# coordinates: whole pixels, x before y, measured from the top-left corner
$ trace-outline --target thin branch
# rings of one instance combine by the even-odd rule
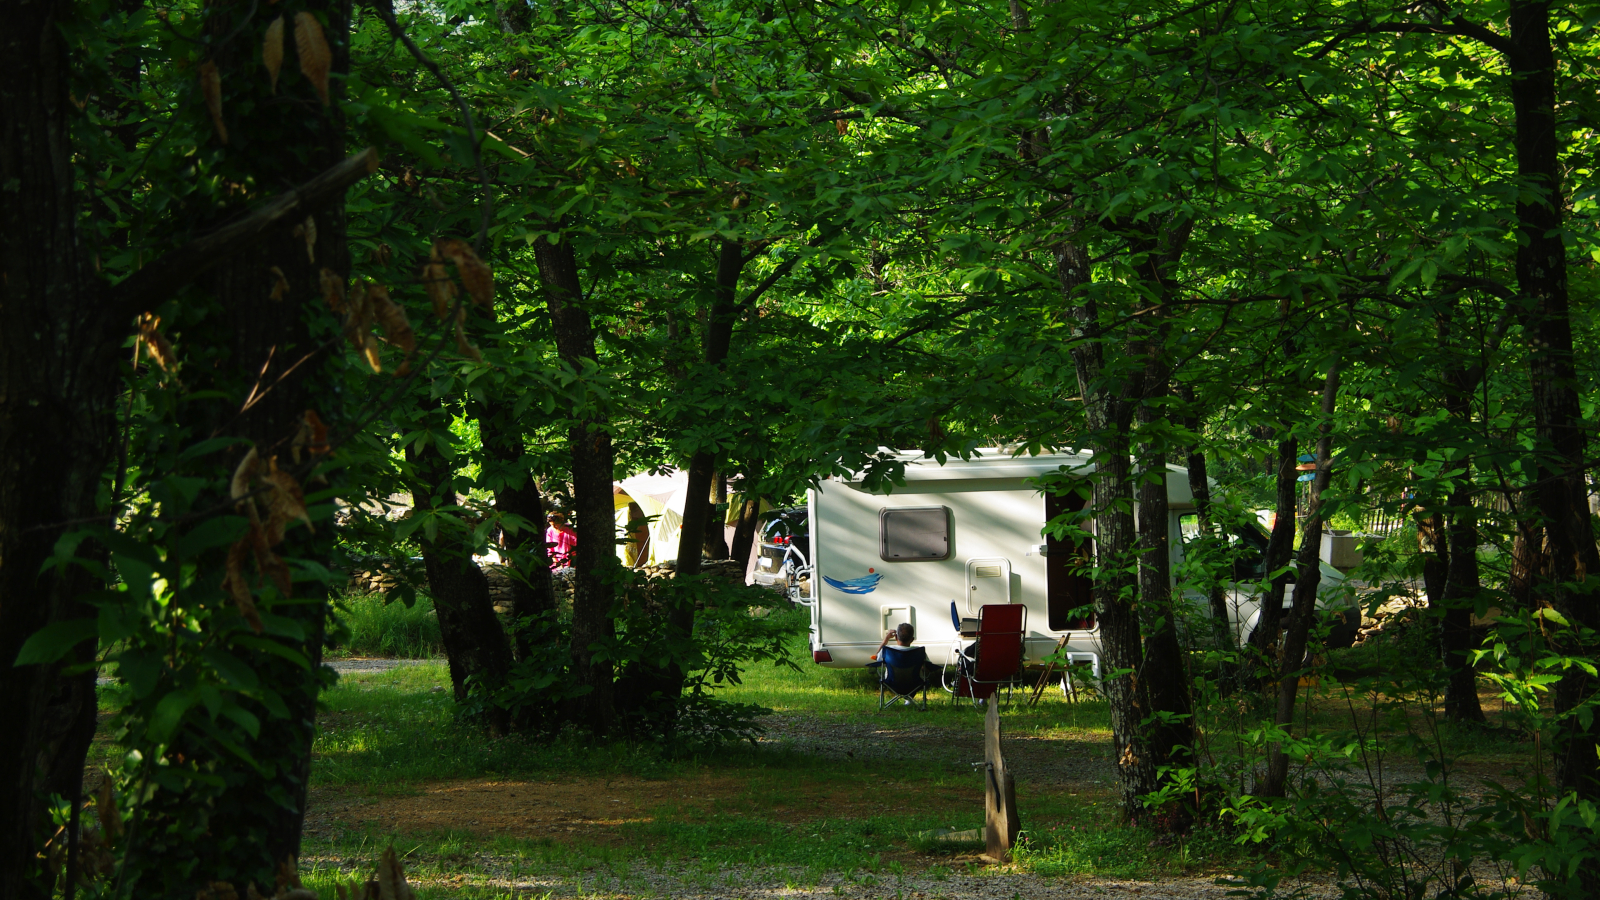
[[[473,248],[482,256],[492,215],[493,203],[490,178],[483,162],[474,120],[470,109],[455,85],[442,71],[413,41],[396,19],[391,0],[373,0],[372,6],[387,26],[391,34],[404,45],[414,58],[426,68],[450,94],[462,115],[482,194],[479,230]]]

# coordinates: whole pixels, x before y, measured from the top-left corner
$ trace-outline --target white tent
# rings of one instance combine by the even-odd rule
[[[638,564],[653,566],[667,560],[677,560],[687,494],[688,473],[679,469],[659,475],[645,473],[631,476],[614,485],[614,506],[618,531],[626,531],[629,520],[628,503],[637,503],[645,517],[653,519],[648,530],[649,538],[644,557]],[[724,522],[725,536],[731,545],[742,497],[736,493],[730,495],[729,512]],[[634,565],[629,544],[618,544],[618,555],[626,565]]]
[[[648,530],[649,538],[643,565],[654,565],[677,556],[687,492],[687,472],[673,471],[664,475],[640,474],[624,479],[614,490],[616,515],[619,529],[626,530],[629,518],[628,505],[630,501],[637,504],[646,517],[653,519]],[[625,545],[618,544],[618,553],[626,565],[630,563]]]

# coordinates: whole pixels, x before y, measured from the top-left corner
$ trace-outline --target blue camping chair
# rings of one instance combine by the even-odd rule
[[[868,664],[880,669],[879,711],[900,700],[914,707],[919,707],[915,695],[920,691],[922,695],[919,708],[926,709],[926,693],[928,686],[926,672],[928,661],[925,648],[919,647],[907,648],[884,646],[879,660]]]

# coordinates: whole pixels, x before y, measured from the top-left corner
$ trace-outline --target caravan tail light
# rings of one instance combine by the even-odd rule
[[[815,663],[828,663],[832,662],[831,652],[826,649],[818,649],[813,651],[813,658]]]

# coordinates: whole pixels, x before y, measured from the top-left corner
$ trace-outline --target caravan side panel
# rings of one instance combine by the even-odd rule
[[[1027,607],[1028,658],[1035,661],[1052,651],[1060,634],[1071,635],[1071,650],[1096,653],[1094,632],[1055,632],[1048,629],[1046,557],[1041,554],[1044,499],[1039,489],[1020,478],[911,482],[890,494],[872,494],[856,483],[829,480],[809,497],[813,558],[813,650],[827,650],[832,667],[866,666],[888,629],[908,620],[917,630],[916,644],[927,647],[933,663],[951,662],[958,636],[949,611],[953,600],[960,615],[976,615],[981,601],[1005,597]],[[883,509],[943,507],[949,509],[949,555],[942,559],[883,559],[880,531]],[[1003,579],[1006,584],[988,583],[988,578]]]

